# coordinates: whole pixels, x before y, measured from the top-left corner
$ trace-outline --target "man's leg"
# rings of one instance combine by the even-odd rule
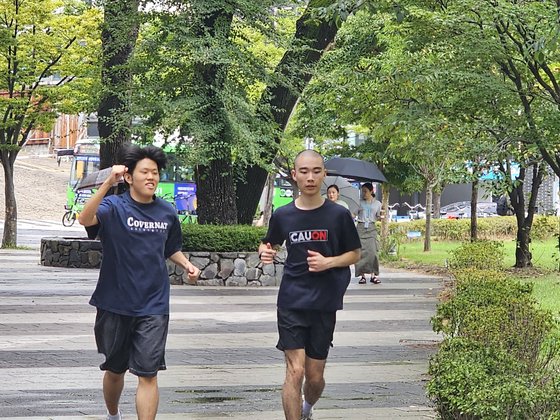
[[[110,415],[116,415],[118,412],[119,401],[121,396],[124,385],[124,373],[120,374],[117,374],[106,370],[103,379],[103,393],[107,409]]]
[[[305,381],[303,386],[305,401],[312,406],[318,401],[321,396],[325,386],[324,373],[326,362],[326,360],[319,360],[306,357],[305,366]]]
[[[159,401],[159,394],[157,376],[152,377],[138,377],[138,385],[136,395],[136,407],[137,415],[139,420],[151,420],[155,419],[157,412]]]
[[[300,420],[301,414],[302,402],[301,397],[302,385],[305,373],[305,362],[306,358],[304,349],[297,349],[293,350],[286,350],[284,351],[286,363],[286,373],[285,380],[282,391],[282,401],[286,420]]]

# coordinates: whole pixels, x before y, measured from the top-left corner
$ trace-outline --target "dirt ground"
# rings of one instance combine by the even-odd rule
[[[60,222],[65,211],[64,206],[66,202],[66,191],[70,170],[70,163],[62,161],[59,167],[56,158],[50,157],[18,156],[14,168],[16,203],[17,203],[18,219],[53,221]],[[5,178],[3,169],[0,165],[0,220],[5,218],[5,194],[4,190]]]

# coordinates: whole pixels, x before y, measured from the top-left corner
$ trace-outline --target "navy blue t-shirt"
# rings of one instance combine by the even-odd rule
[[[99,222],[99,236],[103,249],[103,256],[97,286],[89,303],[101,309],[128,316],[163,315],[169,314],[169,305],[170,287],[166,259],[182,249],[182,242],[180,224],[173,206],[160,198],[156,198],[152,203],[145,204],[134,201],[128,191],[119,195],[114,195],[104,198],[97,211],[97,218]]]
[[[261,241],[275,245],[286,243],[287,253],[282,281],[279,291],[277,304],[280,308],[331,311],[342,309],[344,295],[350,281],[350,267],[335,268],[320,272],[310,272],[307,262],[308,250],[316,251],[326,257],[337,256],[347,252],[361,248],[360,240],[350,212],[344,207],[326,199],[323,205],[314,210],[302,210],[297,208],[293,202],[277,209],[272,215],[266,237]]]

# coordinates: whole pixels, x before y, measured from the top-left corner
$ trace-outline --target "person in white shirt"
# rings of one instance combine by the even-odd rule
[[[347,203],[339,198],[340,194],[340,192],[338,186],[334,184],[331,185],[327,187],[327,198],[332,201],[340,205],[341,205],[347,209],[349,209],[349,207]]]
[[[370,274],[370,282],[374,284],[382,283],[379,278],[378,240],[375,222],[381,218],[381,203],[375,199],[375,195],[372,184],[368,182],[363,184],[361,188],[362,194],[357,219],[357,227],[362,246],[360,259],[355,265],[355,276],[360,277],[359,284],[366,284],[366,275]]]

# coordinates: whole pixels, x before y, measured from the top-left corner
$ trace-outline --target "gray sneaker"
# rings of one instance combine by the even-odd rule
[[[119,410],[116,416],[118,416],[117,418],[120,420],[124,419],[123,418],[122,414],[121,414],[120,410]],[[111,420],[109,419],[111,418],[109,414],[107,416],[107,420]]]
[[[305,417],[302,413],[301,420],[313,420],[313,409],[311,409],[310,413],[306,416]]]

